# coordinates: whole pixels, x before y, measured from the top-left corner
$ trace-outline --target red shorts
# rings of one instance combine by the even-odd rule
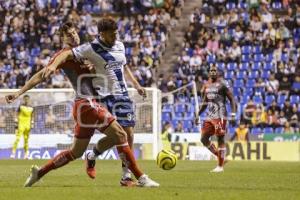
[[[106,108],[99,104],[95,100],[79,99],[81,100],[76,100],[73,107],[73,115],[75,122],[76,120],[75,131],[75,137],[81,139],[87,139],[92,137],[95,131],[95,129],[97,129],[102,132],[106,131],[105,130],[115,119],[111,114]]]
[[[211,135],[224,136],[226,132],[226,120],[222,119],[214,119],[210,120],[205,120],[202,129],[202,134],[209,135]]]

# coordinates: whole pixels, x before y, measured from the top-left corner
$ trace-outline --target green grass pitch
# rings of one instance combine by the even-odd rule
[[[2,160],[0,163],[0,200],[15,200],[19,199],[26,200],[65,200],[69,199],[80,200],[102,200],[120,199],[129,200],[133,199],[140,200],[174,200],[178,199],[191,200],[196,200],[209,199],[216,200],[220,199],[224,200],[265,199],[282,199],[287,200],[300,199],[300,162],[278,162],[232,161],[227,164],[224,173],[220,174],[212,174],[208,172],[215,167],[216,162],[186,161],[179,161],[176,167],[172,170],[168,171],[164,171],[158,168],[154,161],[139,161],[140,167],[155,180],[161,184],[161,188],[124,188],[119,186],[120,170],[120,161],[97,161],[97,179],[91,180],[85,173],[83,161],[79,160],[57,170],[51,172],[47,175],[39,182],[31,188],[24,188],[23,184],[29,172],[29,168],[33,164],[41,165],[47,161],[43,160]]]

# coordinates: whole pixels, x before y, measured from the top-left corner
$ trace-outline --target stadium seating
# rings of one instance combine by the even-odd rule
[[[299,25],[292,27],[288,27],[290,35],[296,49],[289,48],[287,39],[276,39],[271,49],[267,49],[265,43],[268,39],[272,40],[263,32],[267,31],[267,23],[263,22],[262,17],[258,17],[262,25],[261,31],[264,33],[261,36],[251,29],[251,16],[255,15],[247,8],[251,7],[248,1],[226,1],[225,8],[220,9],[215,6],[210,7],[212,12],[201,12],[201,14],[211,17],[220,17],[221,15],[226,15],[228,11],[232,14],[236,14],[243,21],[242,28],[242,35],[240,39],[235,38],[237,34],[237,24],[241,23],[238,19],[234,22],[227,20],[225,24],[212,25],[211,20],[202,25],[201,17],[197,18],[191,25],[194,26],[198,41],[194,41],[189,38],[185,38],[182,51],[185,51],[189,57],[193,56],[196,44],[198,42],[201,50],[201,58],[202,64],[195,67],[191,67],[185,63],[188,70],[184,71],[184,76],[180,77],[178,70],[181,66],[177,63],[173,74],[165,74],[165,76],[174,76],[176,90],[200,75],[202,81],[198,90],[198,102],[202,101],[200,97],[201,87],[207,79],[208,70],[209,66],[216,64],[217,67],[224,72],[224,79],[231,87],[235,98],[242,107],[252,99],[255,105],[262,104],[268,107],[275,100],[282,109],[285,101],[289,100],[292,106],[299,106],[300,98],[299,94],[290,92],[283,94],[279,91],[273,92],[269,92],[266,87],[256,85],[259,79],[263,79],[263,83],[268,84],[270,79],[271,73],[275,73],[277,79],[280,79],[279,68],[279,63],[283,62],[285,69],[284,73],[288,75],[293,89],[300,89],[300,84],[294,81],[294,76],[300,66],[299,61],[296,61],[299,56],[299,52],[300,30]],[[145,22],[143,18],[142,23],[135,18],[128,19],[124,18],[120,18],[118,25],[120,29],[120,36],[123,41],[126,34],[126,47],[125,52],[129,65],[134,62],[133,56],[136,54],[137,63],[130,67],[137,67],[137,74],[142,74],[142,78],[138,81],[144,86],[151,86],[153,83],[147,84],[147,78],[139,65],[146,55],[143,50],[144,44],[143,40],[149,40],[149,42],[155,50],[150,56],[152,61],[148,63],[155,63],[156,71],[161,60],[161,54],[163,54],[167,42],[162,40],[162,34],[167,39],[170,33],[160,30],[155,33],[154,26],[156,22],[152,22],[146,26],[137,25]],[[198,127],[194,126],[195,99],[191,94],[192,88],[187,88],[186,96],[174,97],[176,104],[164,103],[162,107],[162,122],[171,122],[174,129],[179,121],[182,122],[184,130],[190,132],[199,132]],[[49,58],[59,46],[59,44],[51,49],[43,47],[48,45],[42,42],[25,45],[26,60],[32,70],[39,62],[47,63]],[[117,12],[123,12],[111,5],[104,9],[95,1],[83,1],[82,10],[90,14],[100,15],[104,12],[112,12],[118,15]],[[11,88],[16,87],[16,77],[10,77],[10,72],[15,70],[15,66],[19,66],[19,63],[12,65],[8,62],[2,62],[0,68],[1,72],[5,74],[4,84],[3,88]],[[273,20],[275,19],[286,20],[284,16],[287,13],[281,1],[271,1],[272,2],[267,8],[273,16]],[[15,41],[8,35],[3,35],[4,39],[8,37],[7,41],[3,42],[3,49],[7,48],[9,43],[13,48],[13,53],[19,56],[21,44],[30,39],[25,34],[25,38],[17,37]],[[280,133],[284,132],[282,128],[262,128],[253,127],[250,134],[258,134],[263,133],[268,134],[273,132]],[[35,128],[36,133],[44,128],[48,134],[50,129],[45,129],[45,115],[42,112],[37,115],[38,124]],[[240,54],[235,58],[231,58],[228,52],[233,45],[233,41],[236,41],[241,50]],[[212,52],[206,48],[208,37],[215,38],[221,38],[216,41],[217,50]],[[59,22],[55,21],[42,33],[53,42],[54,38],[50,33],[54,25],[58,27]],[[78,23],[81,37],[88,34],[86,30],[86,24],[82,23]],[[133,31],[136,27],[133,24],[140,26],[138,32],[138,42],[133,42]],[[286,65],[291,59],[294,63],[297,69],[289,71]],[[134,5],[129,9],[133,12],[142,9]],[[161,26],[158,28],[170,30],[160,19]],[[158,9],[152,16],[154,18],[160,18]],[[40,34],[35,41],[45,41]],[[247,40],[246,33],[248,31],[252,34],[251,38]],[[6,52],[1,55],[1,61],[7,58]],[[224,37],[225,27],[228,31],[228,39]],[[284,47],[282,52],[278,47],[281,41]],[[220,57],[219,49],[226,53]],[[235,127],[229,127],[229,132],[232,133]],[[274,26],[275,31],[280,31],[278,27]],[[39,87],[52,87],[46,84]],[[217,34],[213,31],[217,29],[220,34]],[[32,75],[27,74],[24,80]],[[53,11],[58,17],[60,13]],[[147,68],[152,70],[153,64]],[[175,55],[181,52],[171,52]],[[0,127],[0,133],[5,132]],[[83,12],[79,11],[79,18]],[[2,27],[9,27],[7,23]],[[151,37],[155,35],[156,41]],[[136,52],[135,44],[139,50]],[[167,80],[162,82],[167,85]],[[205,117],[205,112],[200,117]],[[17,60],[21,63],[25,60]],[[185,105],[190,102],[193,105]],[[36,28],[43,30],[40,26]],[[295,18],[295,11],[292,16]],[[224,47],[221,50],[221,43]],[[260,11],[260,6],[256,10]],[[214,16],[210,15],[215,12]]]
[[[244,35],[249,30],[253,35],[252,40],[244,41],[246,37],[240,37],[243,39],[237,40],[233,37],[236,33],[236,23],[231,24],[227,21],[228,25],[224,26],[218,25],[218,32],[224,34],[224,28],[226,27],[228,31],[228,35],[231,37],[231,41],[220,40],[218,45],[223,44],[225,53],[230,48],[232,44],[232,40],[236,40],[241,50],[241,56],[237,59],[232,58],[219,60],[218,53],[211,53],[207,55],[204,53],[203,57],[207,60],[208,67],[215,62],[218,68],[224,72],[224,78],[232,88],[232,92],[243,108],[251,98],[255,105],[263,105],[267,107],[275,100],[282,109],[285,101],[288,99],[292,105],[297,105],[300,111],[299,102],[299,95],[279,92],[271,93],[268,88],[271,73],[275,73],[277,79],[278,63],[282,61],[285,65],[291,58],[291,55],[285,51],[278,56],[275,51],[279,43],[276,43],[273,49],[267,49],[267,51],[264,43],[266,39],[264,35],[262,41],[258,41],[256,35],[249,27],[247,23],[250,23],[251,19],[249,11],[243,9],[249,8],[249,4],[242,1],[237,2],[229,1],[226,4],[226,9],[244,19],[244,23],[247,24],[242,31]],[[254,126],[251,130],[251,134],[267,133],[265,134],[273,133],[279,130],[271,128],[267,128],[261,129]],[[273,16],[272,9],[277,11],[283,9],[282,1],[274,1],[268,8]],[[214,36],[213,27],[204,25],[199,21],[195,28],[202,27],[209,36]],[[299,40],[300,36],[300,29],[294,28],[291,32],[296,45]],[[267,30],[267,24],[263,21],[262,31]],[[299,84],[295,82],[291,88],[300,88]],[[225,9],[220,11],[220,7],[217,7],[218,13],[223,12],[225,13]],[[278,12],[276,17],[280,16],[284,12]],[[193,41],[186,41],[193,47]],[[259,79],[264,80],[257,85]],[[287,45],[285,40],[283,45]],[[233,130],[229,128],[229,133]],[[241,9],[237,12],[236,8]],[[203,40],[204,37],[198,36]],[[217,13],[214,17],[219,16]],[[226,57],[230,57],[229,53]],[[296,60],[296,56],[292,59]],[[212,9],[216,9],[213,6]],[[209,15],[206,12],[205,15]],[[293,76],[290,73],[289,76]]]
[[[274,132],[273,128],[269,127],[265,127],[267,128],[264,128],[263,133],[266,134],[273,134]]]
[[[252,128],[251,130],[251,134],[255,134],[255,135],[263,133],[264,132],[260,129],[262,128]]]
[[[275,133],[280,134],[284,132],[284,128],[283,127],[279,127],[275,129]]]
[[[267,95],[265,99],[265,102],[268,104],[266,105],[270,105],[274,100],[276,100],[275,96],[273,95]]]

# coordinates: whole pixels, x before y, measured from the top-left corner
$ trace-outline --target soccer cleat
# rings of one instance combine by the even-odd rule
[[[217,173],[224,172],[224,168],[219,166],[216,167],[216,168],[210,171],[210,172],[214,173]]]
[[[93,179],[96,177],[96,173],[95,166],[96,162],[97,161],[88,159],[88,157],[89,153],[87,153],[85,157],[86,163],[86,172],[89,177]]]
[[[38,173],[38,172],[40,168],[38,166],[34,165],[33,165],[30,170],[31,172],[29,176],[26,180],[25,185],[24,183],[24,187],[30,187],[39,180]]]
[[[15,159],[15,154],[11,154],[10,157],[11,159]]]
[[[120,181],[120,185],[126,187],[132,187],[136,186],[136,184],[132,178],[128,177],[124,178],[123,177]]]
[[[137,184],[137,186],[142,187],[158,187],[160,186],[159,183],[156,182],[149,178],[147,175],[144,174],[140,177],[139,178]]]

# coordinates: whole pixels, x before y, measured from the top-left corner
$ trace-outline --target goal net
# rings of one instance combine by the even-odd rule
[[[34,107],[34,123],[32,127],[29,143],[29,147],[34,151],[38,149],[39,155],[34,157],[32,154],[31,158],[51,158],[57,149],[60,150],[64,149],[71,145],[73,137],[74,122],[72,112],[74,93],[73,89],[32,89],[25,94],[30,95],[31,103]],[[137,154],[143,154],[143,145],[147,146],[148,154],[147,158],[154,159],[159,149],[159,144],[161,129],[161,95],[160,90],[153,88],[147,88],[147,98],[142,98],[135,89],[129,88],[129,94],[135,106],[135,114],[136,124],[134,130],[134,142],[137,146],[136,150]],[[17,110],[22,101],[22,96],[12,104],[6,104],[4,96],[17,90],[3,89],[0,92],[0,159],[8,157],[15,138],[15,133],[17,129]],[[91,140],[91,144],[96,143],[103,135],[96,131],[96,133]],[[21,139],[18,151],[21,159],[22,150],[21,149],[23,144]],[[139,158],[146,158],[140,155]]]
[[[183,133],[192,133],[196,132],[199,133],[199,128],[197,123],[195,123],[195,118],[198,117],[199,110],[199,102],[200,98],[197,93],[197,84],[193,81],[189,83],[171,91],[167,93],[162,93],[162,124],[170,122],[174,132]]]

